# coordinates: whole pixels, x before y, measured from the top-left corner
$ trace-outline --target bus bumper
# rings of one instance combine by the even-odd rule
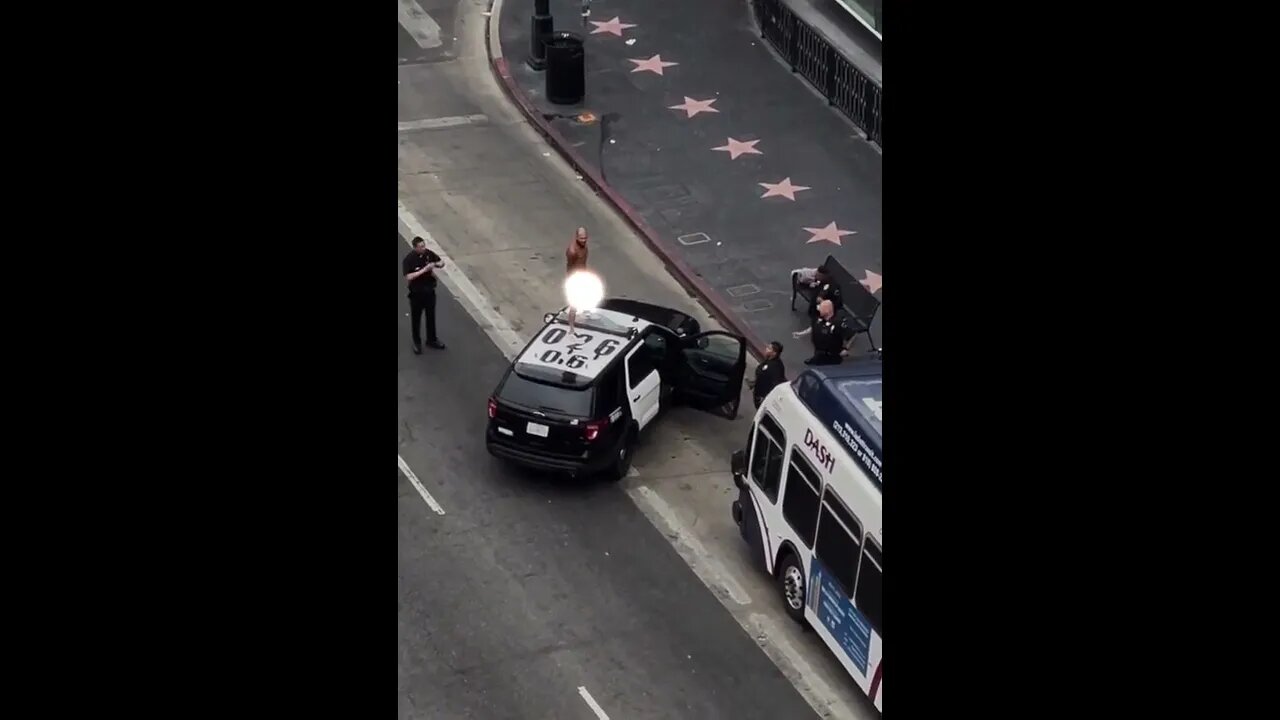
[[[742,449],[734,452],[731,457],[731,469],[735,486],[740,489],[744,488],[747,466],[746,449]]]
[[[745,485],[745,476],[747,463],[746,450],[742,449],[734,452],[731,457],[731,468],[734,484],[741,492]],[[743,519],[743,511],[741,502],[738,500],[733,500],[731,507],[731,512],[733,520],[741,530]]]

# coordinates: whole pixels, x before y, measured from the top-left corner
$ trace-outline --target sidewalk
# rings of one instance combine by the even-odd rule
[[[491,53],[499,42],[505,61],[495,62],[495,69],[536,125],[550,126],[549,137],[640,230],[659,254],[723,316],[758,347],[769,340],[791,341],[791,332],[807,326],[803,311],[790,312],[789,270],[820,264],[830,253],[879,296],[881,281],[881,157],[844,118],[782,64],[761,40],[747,4],[741,0],[703,0],[697,3],[624,3],[619,0],[595,0],[589,25],[582,29],[578,2],[551,0],[557,28],[586,35],[587,95],[582,106],[554,106],[543,98],[544,76],[527,68],[531,2],[507,0],[499,5],[499,38],[490,37]],[[872,334],[881,343],[879,316]],[[866,350],[866,340],[859,339],[856,349]]]

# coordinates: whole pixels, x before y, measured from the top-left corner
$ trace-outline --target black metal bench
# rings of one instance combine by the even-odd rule
[[[858,334],[866,334],[870,345],[874,350],[875,344],[869,332],[881,302],[857,279],[832,256],[828,256],[823,264],[842,291],[843,306],[839,312],[853,330],[855,338]],[[798,295],[808,304],[812,303],[817,293],[817,289],[801,282],[799,272],[793,271],[791,275],[792,294],[791,309],[795,310],[795,302]]]

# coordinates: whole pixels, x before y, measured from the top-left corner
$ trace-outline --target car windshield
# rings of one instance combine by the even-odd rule
[[[562,377],[543,368],[519,363],[514,372],[510,373],[499,394],[501,400],[530,408],[548,410],[572,416],[588,418],[592,416],[593,390],[588,386],[566,387],[548,384],[550,382],[560,382]],[[545,378],[541,382],[536,378]]]

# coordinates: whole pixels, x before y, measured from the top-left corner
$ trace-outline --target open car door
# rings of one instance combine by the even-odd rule
[[[697,408],[730,419],[736,418],[741,400],[741,391],[746,365],[746,342],[744,338],[722,331],[711,331],[683,339],[679,354],[679,370],[676,382],[676,390],[687,403]]]

